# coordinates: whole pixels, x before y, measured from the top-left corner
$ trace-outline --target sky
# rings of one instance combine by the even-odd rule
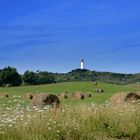
[[[37,71],[38,70],[45,70],[51,72],[59,72],[64,73],[80,67],[80,60],[83,58],[85,62],[85,68],[87,69],[99,71],[107,71],[119,73],[136,73],[140,72],[140,1],[138,0],[0,0],[0,69],[9,66],[16,67],[19,73],[23,73],[27,70]]]

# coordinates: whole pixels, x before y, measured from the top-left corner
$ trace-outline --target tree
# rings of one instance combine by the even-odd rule
[[[34,72],[30,71],[26,71],[23,76],[23,80],[25,84],[34,85],[36,84],[36,74]]]
[[[37,72],[36,75],[36,84],[48,84],[56,82],[55,81],[54,76],[47,72],[48,71],[45,71],[41,72]]]
[[[15,68],[9,66],[7,67],[3,68],[5,69],[0,70],[0,86],[8,86],[6,85],[11,86],[19,86],[22,82],[21,76],[17,71]]]
[[[36,73],[31,71],[26,71],[23,76],[23,80],[25,84],[32,85],[48,84],[53,83],[55,82],[55,80],[54,76],[50,73],[49,73],[46,71],[37,71]]]

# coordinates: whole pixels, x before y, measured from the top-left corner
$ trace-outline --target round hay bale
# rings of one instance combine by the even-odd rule
[[[135,93],[138,94],[140,97],[140,92]]]
[[[0,98],[8,98],[10,96],[9,93],[0,93]]]
[[[67,99],[68,97],[68,96],[67,92],[62,93],[58,94],[58,98],[61,99]]]
[[[21,98],[25,100],[32,100],[34,96],[35,95],[31,93],[28,93],[24,94]]]
[[[6,84],[5,86],[6,88],[11,87],[13,86],[10,84]]]
[[[84,93],[84,96],[87,97],[91,97],[93,96],[89,93]]]
[[[99,93],[103,93],[105,91],[102,89],[95,89],[95,92]]]
[[[135,102],[140,101],[140,95],[137,94],[132,92],[129,93],[123,92],[119,93],[117,93],[112,96],[110,100],[112,104],[118,104],[127,103],[131,103]]]
[[[98,83],[97,82],[93,82],[93,85],[98,85]]]
[[[35,95],[32,101],[31,102],[30,107],[34,107],[35,106],[37,108],[42,109],[46,106],[57,107],[59,106],[60,102],[57,96],[52,94],[51,94],[39,93],[41,94],[37,94],[36,97]]]
[[[74,99],[83,100],[85,98],[84,94],[77,92],[76,92],[72,94],[72,96]]]

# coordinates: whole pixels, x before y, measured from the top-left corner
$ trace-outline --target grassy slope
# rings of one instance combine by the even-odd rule
[[[92,140],[96,139],[105,140],[115,140],[119,139],[124,140],[132,139],[137,140],[139,139],[140,131],[140,125],[139,121],[140,119],[139,106],[135,108],[132,106],[125,106],[116,108],[108,106],[87,106],[81,104],[89,104],[92,102],[100,104],[103,103],[110,98],[113,94],[117,92],[134,91],[139,91],[140,87],[140,84],[134,84],[125,86],[119,85],[100,83],[96,86],[91,82],[73,82],[69,83],[55,84],[50,85],[30,86],[26,86],[10,88],[0,88],[0,93],[7,92],[12,95],[21,95],[27,92],[36,92],[55,93],[60,93],[66,91],[70,93],[74,91],[91,92],[93,96],[82,101],[78,101],[70,99],[62,100],[62,104],[69,104],[69,106],[62,106],[62,110],[58,110],[57,112],[44,110],[43,112],[33,111],[23,108],[19,109],[18,107],[14,108],[2,108],[3,104],[6,104],[6,106],[11,106],[11,103],[15,105],[19,102],[14,101],[16,98],[12,96],[6,99],[0,99],[0,119],[0,125],[0,140],[26,140],[44,140],[48,139],[52,140],[56,139],[60,140],[64,139],[68,140],[71,139],[76,140],[80,139],[82,140],[87,139]],[[98,94],[94,92],[94,88],[102,88],[105,92],[102,94]],[[71,106],[76,104],[80,104],[76,106]]]
[[[35,92],[53,93],[55,94],[60,93],[66,91],[69,93],[71,93],[75,91],[89,92],[92,93],[92,98],[86,98],[85,100],[81,101],[76,101],[71,99],[63,100],[62,102],[69,104],[75,104],[80,103],[85,104],[93,102],[98,104],[103,103],[110,98],[113,94],[117,92],[133,91],[137,91],[139,90],[139,86],[137,83],[135,87],[134,83],[133,85],[122,86],[124,85],[118,85],[102,83],[98,83],[97,87],[96,85],[95,85],[91,82],[67,82],[69,83],[65,83],[53,84],[47,85],[29,86],[14,87],[10,88],[0,88],[0,93],[7,92],[11,94],[12,95],[22,95],[28,92],[37,93]],[[99,88],[104,89],[104,93],[102,94],[96,93],[95,94],[94,89]],[[7,103],[8,100],[11,99],[12,102],[12,97],[7,99],[0,100],[0,104]]]

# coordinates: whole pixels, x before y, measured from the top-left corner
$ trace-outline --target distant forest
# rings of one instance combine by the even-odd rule
[[[71,72],[65,73],[53,73],[45,71],[37,71],[35,72],[31,71],[27,71],[22,75],[19,74],[15,68],[9,66],[2,69],[0,69],[0,86],[3,87],[8,87],[24,85],[37,85],[44,84],[59,83],[64,82],[83,81],[88,81],[99,82],[103,82],[117,84],[128,84],[133,83],[140,82],[140,73],[134,74],[124,74],[108,72],[102,72],[92,71],[85,69],[81,70],[81,69],[72,70]]]

